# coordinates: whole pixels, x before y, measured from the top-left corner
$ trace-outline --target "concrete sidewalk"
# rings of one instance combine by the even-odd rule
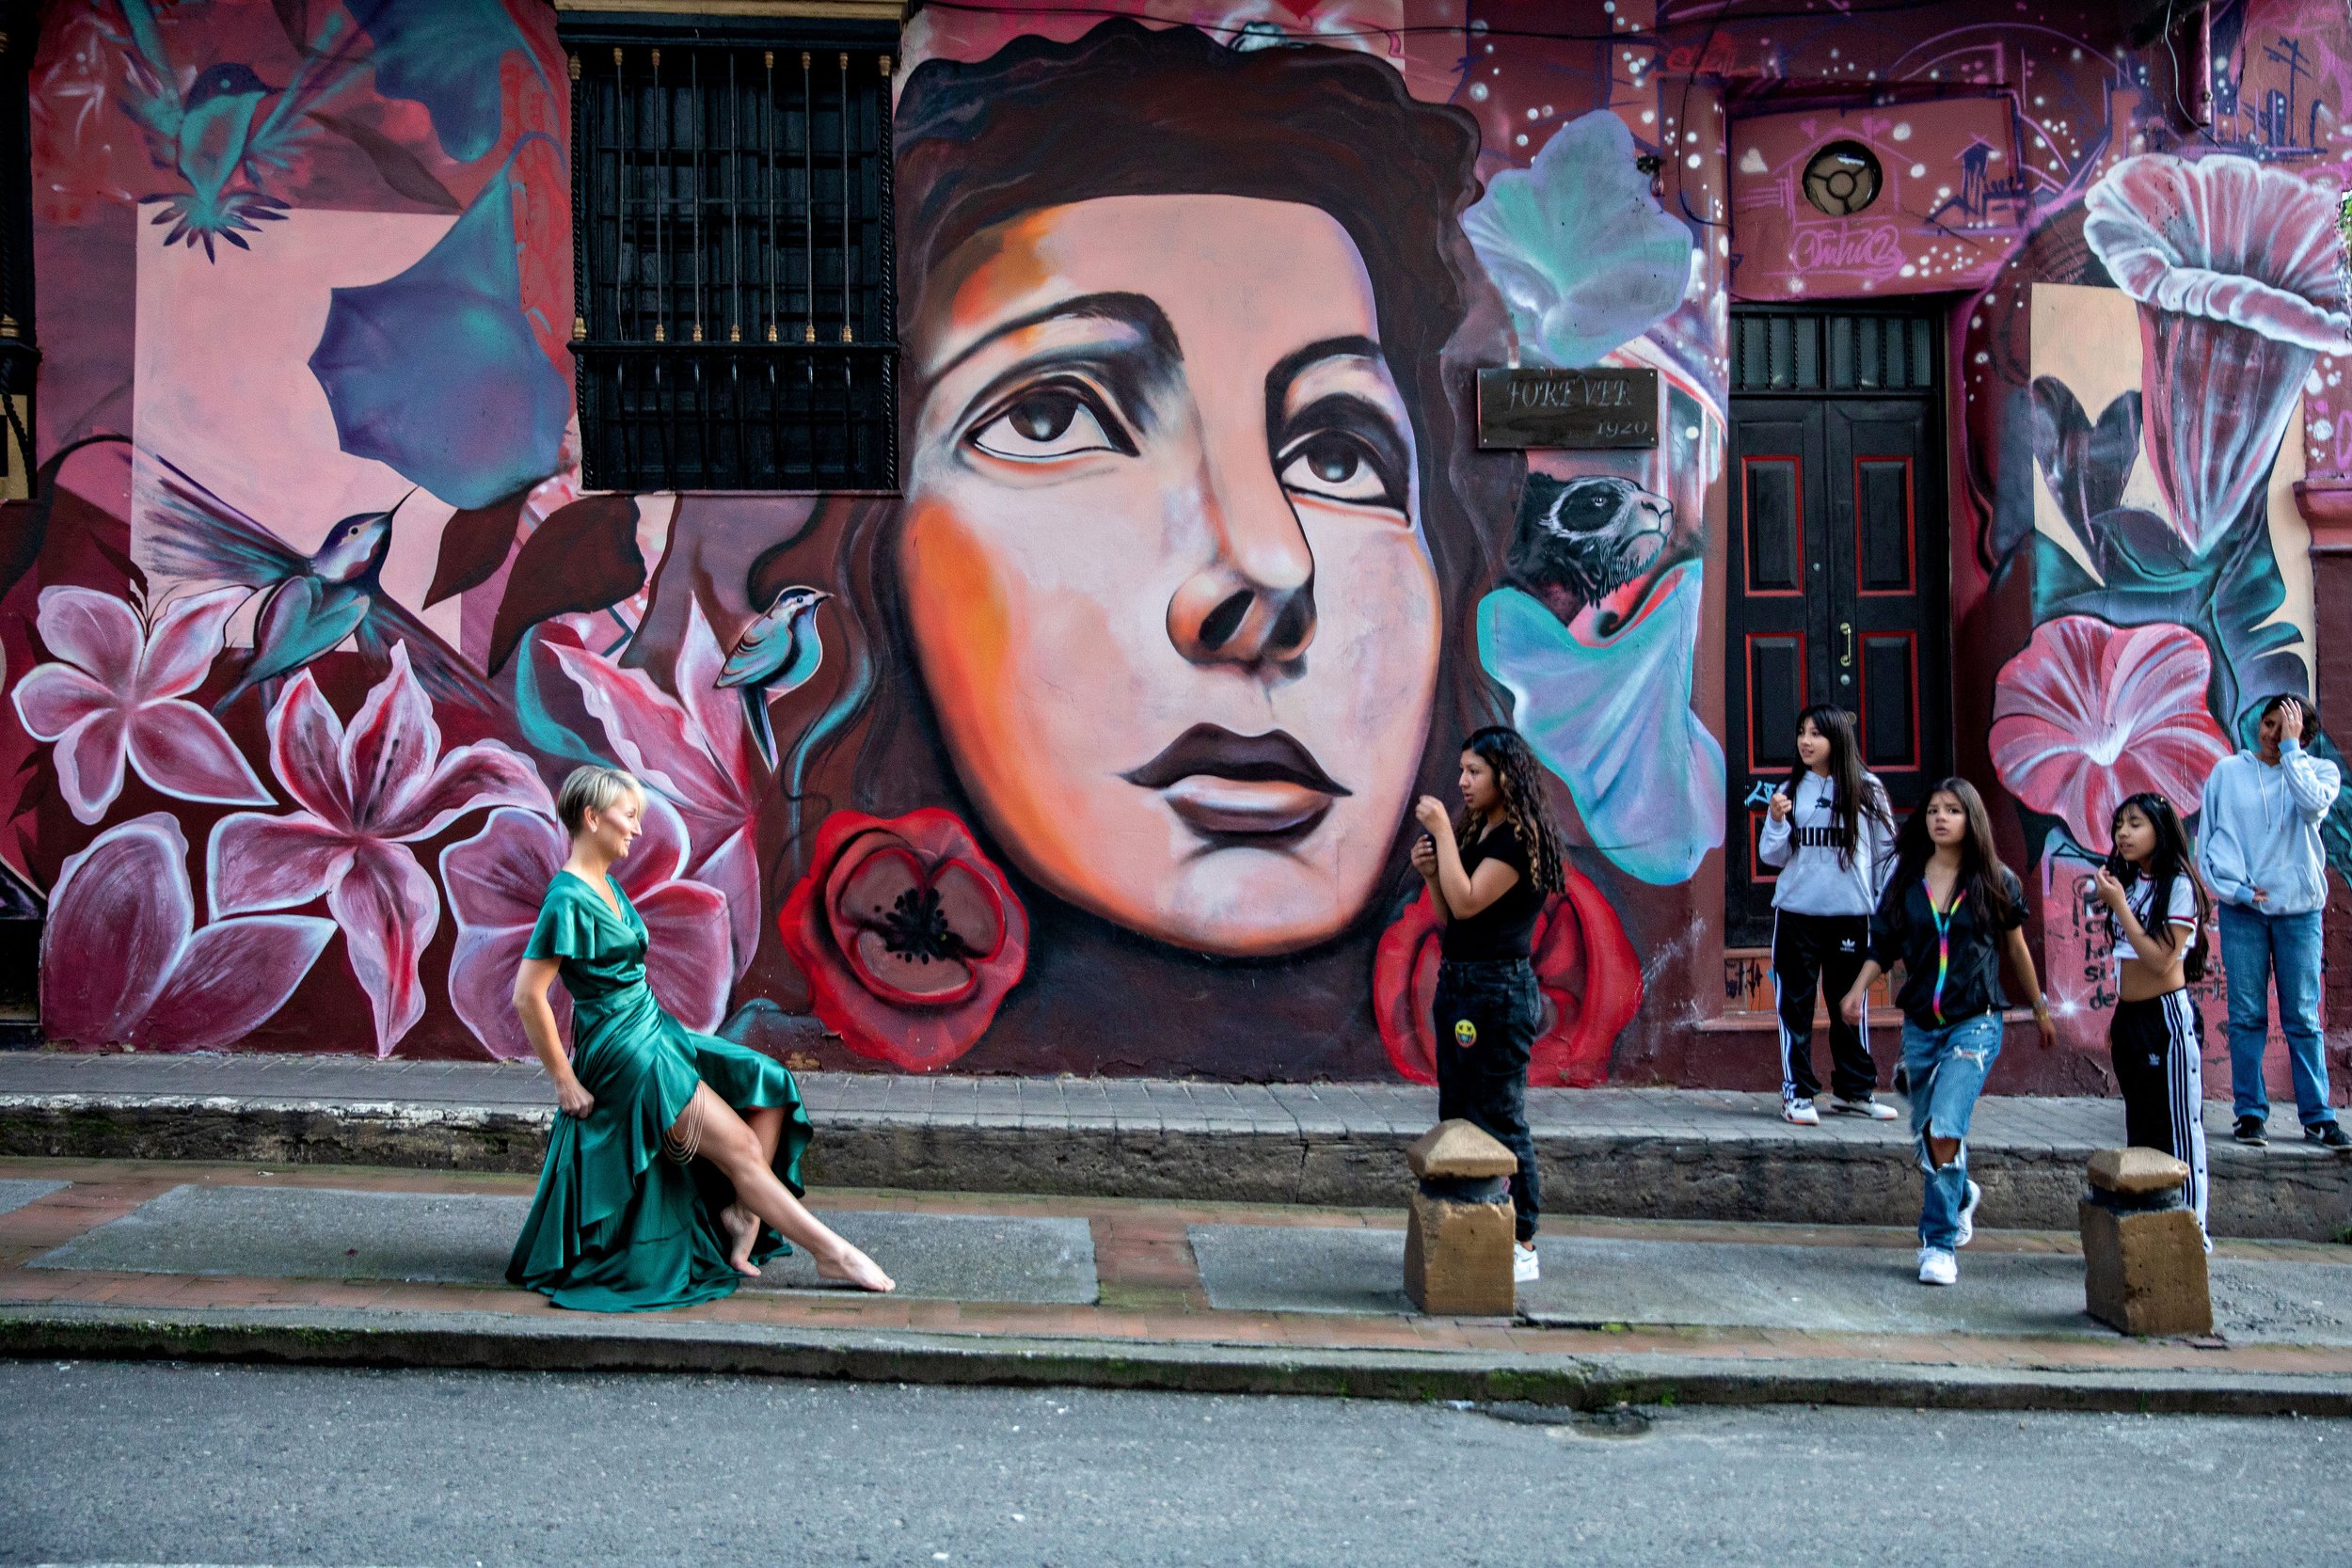
[[[1001,1192],[1365,1207],[1393,1205],[1410,1185],[1402,1149],[1435,1119],[1435,1089],[1394,1084],[1261,1085],[1129,1079],[924,1077],[807,1072],[801,1078],[818,1131],[809,1168],[819,1184],[954,1192]],[[554,1110],[536,1065],[384,1062],[348,1056],[87,1054],[0,1052],[0,1157],[204,1159],[287,1165],[358,1164],[475,1171],[535,1172]],[[1552,1210],[1632,1218],[1909,1227],[1916,1217],[1919,1184],[1905,1124],[1830,1116],[1818,1130],[1785,1124],[1770,1093],[1612,1088],[1531,1090],[1528,1104]],[[2089,1154],[2123,1139],[2120,1101],[1994,1097],[1979,1106],[1970,1155],[1989,1225],[2071,1230]],[[2352,1163],[2303,1142],[2290,1112],[2278,1113],[2267,1150],[2233,1144],[2225,1103],[2208,1103],[2215,1234],[2329,1241],[2352,1229]]]
[[[804,1259],[783,1260],[729,1300],[675,1312],[617,1318],[563,1312],[500,1281],[532,1185],[528,1177],[375,1169],[0,1160],[0,1354],[465,1367],[739,1371],[930,1382],[1038,1383],[1605,1405],[1623,1400],[2352,1414],[2352,1248],[2302,1242],[2220,1242],[2213,1263],[2218,1336],[2202,1341],[2129,1341],[2083,1315],[2080,1256],[2066,1233],[1980,1230],[1954,1289],[1918,1287],[1908,1230],[1555,1217],[1542,1237],[1545,1279],[1522,1290],[1511,1321],[1415,1317],[1401,1297],[1402,1214],[1398,1211],[848,1190],[817,1193],[819,1211],[898,1275],[900,1293],[878,1298],[818,1288]]]

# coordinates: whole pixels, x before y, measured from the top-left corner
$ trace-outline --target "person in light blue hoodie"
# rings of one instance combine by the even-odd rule
[[[2338,796],[2340,768],[2305,750],[2303,740],[2317,737],[2316,714],[2302,698],[2283,693],[2270,697],[2261,708],[2257,749],[2239,752],[2217,765],[2204,786],[2199,866],[2219,907],[2219,944],[2226,973],[2235,1137],[2241,1143],[2265,1146],[2269,1107],[2263,1072],[2271,976],[2275,971],[2282,1030],[2287,1041],[2298,1114],[2308,1140],[2339,1150],[2352,1148],[2330,1105],[2320,1022],[2323,907],[2326,899],[2326,863],[2319,830]]]

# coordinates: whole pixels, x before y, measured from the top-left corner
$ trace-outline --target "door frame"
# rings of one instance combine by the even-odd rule
[[[1729,321],[1728,412],[1724,637],[1723,649],[1727,754],[1733,748],[1733,710],[1749,751],[1732,761],[1740,773],[1753,750],[1745,650],[1748,626],[1741,611],[1747,544],[1746,493],[1740,469],[1740,407],[1766,401],[1793,404],[1902,403],[1923,412],[1920,465],[1913,499],[1923,514],[1931,505],[1941,525],[1915,527],[1912,537],[1918,591],[1940,603],[1940,625],[1921,627],[1919,691],[1941,704],[1940,726],[1919,714],[1918,778],[1922,784],[1950,774],[1957,752],[1951,580],[1951,385],[1948,356],[1951,312],[1965,303],[1950,295],[1913,295],[1897,298],[1836,298],[1732,305]],[[1832,318],[1922,319],[1929,323],[1924,345],[1929,382],[1894,388],[1834,385],[1826,323]],[[1824,323],[1814,352],[1815,384],[1780,386],[1741,381],[1741,353],[1751,341],[1741,325],[1789,320],[1792,333],[1806,317]],[[1743,890],[1755,885],[1751,809],[1727,787],[1724,929],[1726,948],[1755,947],[1758,919],[1736,905]],[[1942,653],[1932,676],[1925,666],[1930,638]],[[1807,701],[1827,699],[1815,696],[1807,672]],[[1848,706],[1859,708],[1859,688]]]

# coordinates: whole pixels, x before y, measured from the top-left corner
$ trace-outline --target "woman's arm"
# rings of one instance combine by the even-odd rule
[[[2032,999],[2032,1009],[2039,1027],[2042,1045],[2046,1049],[2056,1045],[2057,1038],[2054,1021],[2050,1013],[2047,999],[2042,990],[2036,967],[2022,928],[2012,927],[2005,933],[2004,943],[2011,967],[2024,983]]]
[[[1444,900],[1454,919],[1465,919],[1477,915],[1501,898],[1519,879],[1518,868],[1493,858],[1483,861],[1473,873],[1464,871],[1458,848],[1450,838],[1438,839],[1439,884]]]
[[[2101,902],[2106,906],[2119,932],[2130,948],[2129,956],[2160,971],[2166,968],[2181,956],[2181,947],[2177,938],[2172,947],[2167,947],[2144,927],[2130,905],[2122,883],[2102,865],[2094,874],[2094,883]]]
[[[547,996],[548,988],[556,978],[560,964],[553,958],[526,958],[519,967],[512,999],[533,1053],[555,1085],[559,1108],[566,1114],[584,1117],[594,1109],[595,1100],[579,1082],[558,1035],[554,1015]]]

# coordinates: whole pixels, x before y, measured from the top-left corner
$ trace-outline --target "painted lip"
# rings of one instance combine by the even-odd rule
[[[1303,744],[1280,730],[1244,737],[1215,724],[1193,725],[1152,759],[1122,775],[1129,783],[1161,792],[1171,810],[1198,831],[1209,835],[1264,835],[1295,832],[1319,819],[1337,799],[1352,793],[1330,778]]]

